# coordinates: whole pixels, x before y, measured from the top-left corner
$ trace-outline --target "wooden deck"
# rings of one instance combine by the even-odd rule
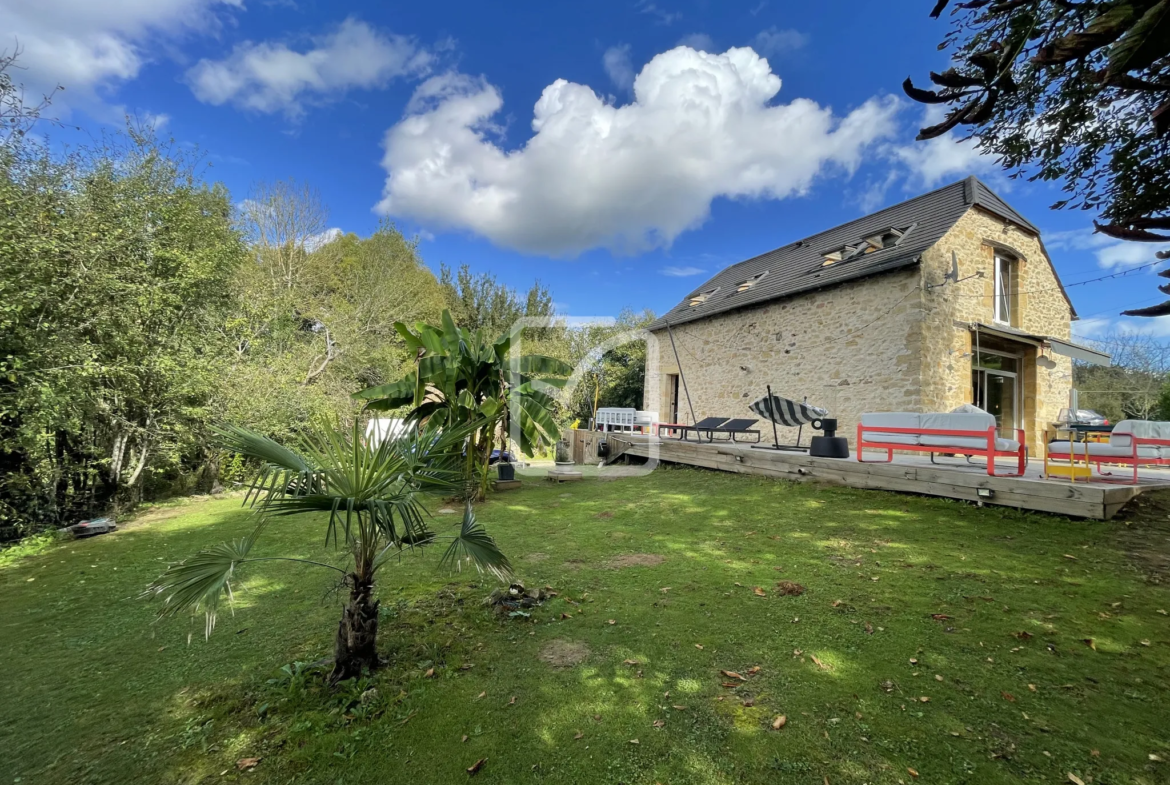
[[[611,461],[624,455],[720,470],[796,480],[819,481],[859,488],[917,493],[1092,519],[1109,520],[1129,501],[1144,491],[1170,486],[1170,472],[1163,470],[1142,470],[1138,486],[1121,483],[1131,475],[1124,468],[1114,468],[1116,480],[1095,478],[1090,482],[1042,478],[1043,460],[1032,459],[1024,478],[989,477],[981,460],[968,463],[962,458],[936,458],[937,464],[925,456],[896,454],[892,463],[859,463],[855,456],[848,459],[815,458],[801,452],[760,449],[726,441],[699,444],[630,433],[607,433]],[[582,441],[591,447],[601,434],[591,434]],[[865,456],[880,461],[884,452]],[[1000,470],[1011,470],[1006,464]]]

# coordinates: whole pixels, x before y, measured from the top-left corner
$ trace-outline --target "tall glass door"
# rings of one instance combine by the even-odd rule
[[[994,416],[1000,436],[1006,438],[1014,438],[1014,431],[1019,427],[1019,394],[1018,375],[1020,359],[1009,355],[983,351],[978,354],[972,371],[973,379],[973,403]]]

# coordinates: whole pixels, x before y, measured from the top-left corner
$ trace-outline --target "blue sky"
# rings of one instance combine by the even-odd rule
[[[254,182],[292,177],[318,187],[331,211],[330,226],[366,235],[384,215],[419,239],[427,263],[469,264],[523,290],[537,277],[550,286],[560,309],[572,316],[610,315],[624,306],[665,311],[721,267],[968,175],[977,174],[1041,228],[1066,285],[1153,261],[1154,247],[1113,244],[1091,234],[1091,215],[1047,209],[1061,194],[1053,186],[1006,180],[988,158],[952,137],[925,144],[912,141],[925,112],[900,94],[901,80],[945,67],[945,55],[935,50],[946,23],[929,19],[930,0],[876,3],[859,0],[709,2],[705,0],[569,3],[326,3],[311,0],[0,0],[0,26],[24,48],[22,78],[31,93],[62,83],[54,113],[92,133],[132,112],[184,145],[198,145],[212,165],[210,172],[242,200]],[[1073,331],[1091,337],[1120,324],[1119,310],[1160,302],[1153,273],[1145,269],[1115,280],[1069,289],[1084,322]],[[1170,321],[1138,322],[1144,330],[1170,335]]]

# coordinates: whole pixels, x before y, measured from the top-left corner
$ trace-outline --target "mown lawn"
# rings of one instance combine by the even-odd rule
[[[250,529],[238,498],[158,508],[114,535],[61,545],[0,565],[0,783],[443,783],[469,780],[466,769],[484,757],[476,783],[988,783],[1019,782],[1154,783],[1170,781],[1170,593],[1148,566],[1167,546],[1164,508],[1129,522],[1092,523],[908,496],[784,483],[749,477],[673,468],[641,478],[558,486],[535,482],[483,504],[480,515],[529,585],[552,586],[560,595],[527,618],[496,618],[482,603],[492,584],[437,573],[438,551],[386,571],[382,584],[382,649],[390,664],[369,680],[328,691],[315,670],[290,665],[327,657],[340,606],[326,571],[284,563],[253,564],[239,583],[234,617],[226,612],[208,643],[199,620],[153,623],[154,605],[136,597],[167,562]],[[306,516],[270,526],[261,553],[322,557],[323,521]],[[589,652],[577,666],[554,668],[540,655],[584,650]],[[804,585],[799,597],[778,594],[778,580]],[[236,769],[243,758],[261,759],[249,772]]]

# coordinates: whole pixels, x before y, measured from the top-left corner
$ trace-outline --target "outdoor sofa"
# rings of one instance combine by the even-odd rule
[[[1049,460],[1068,462],[1074,470],[1069,472],[1072,479],[1076,479],[1076,464],[1082,462],[1086,476],[1090,473],[1088,466],[1094,463],[1101,474],[1101,464],[1111,464],[1132,467],[1132,484],[1138,484],[1138,466],[1161,466],[1170,465],[1170,422],[1126,419],[1116,424],[1107,442],[1084,442],[1054,441],[1047,443],[1045,458],[1046,474]]]
[[[1027,454],[1024,430],[1016,430],[1017,439],[998,438],[995,417],[986,413],[924,413],[889,412],[863,414],[857,430],[857,458],[859,462],[892,462],[894,451],[929,452],[933,461],[934,454],[950,454],[986,457],[987,471],[990,476],[1022,476],[1026,470]],[[1013,458],[1017,468],[1014,473],[995,473],[995,462],[997,458]],[[884,450],[888,453],[885,461],[865,461],[862,451],[867,450]]]

